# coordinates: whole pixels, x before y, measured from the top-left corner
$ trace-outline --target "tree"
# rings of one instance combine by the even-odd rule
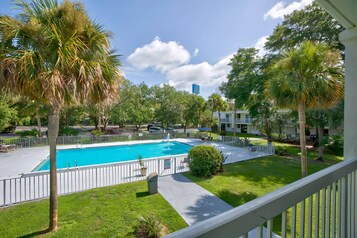
[[[324,149],[326,144],[327,138],[325,137],[324,130],[327,125],[331,128],[335,128],[342,125],[343,120],[344,116],[343,118],[344,105],[343,101],[341,101],[334,107],[329,109],[311,110],[307,111],[306,117],[309,124],[309,125],[317,127],[316,128],[316,134],[318,142],[319,147],[318,150],[318,156],[317,160],[323,161],[323,159]]]
[[[131,122],[136,125],[137,130],[145,123],[152,121],[154,115],[152,99],[152,90],[144,83],[140,83],[142,84],[132,86],[132,95],[133,95],[130,99],[131,106],[129,108],[129,117],[131,118]]]
[[[17,115],[18,113],[15,107],[12,106],[11,99],[9,96],[4,93],[1,93],[0,96],[0,131],[1,131],[8,127],[12,124],[17,120]]]
[[[268,102],[264,101],[259,104],[258,103],[254,104],[254,106],[250,108],[250,111],[254,111],[253,118],[254,118],[253,122],[252,122],[255,127],[259,128],[259,130],[267,136],[267,142],[270,143],[272,142],[272,133],[278,129],[278,116],[276,111],[272,104]]]
[[[228,107],[228,105],[222,98],[219,94],[213,93],[208,98],[207,104],[208,108],[212,111],[211,118],[212,121],[213,119],[213,114],[216,110],[218,113],[218,125],[220,125],[220,111],[225,111]],[[221,130],[220,126],[219,126],[218,130],[221,131]]]
[[[38,131],[38,138],[42,137],[41,129],[42,125],[41,119],[45,118],[48,114],[47,109],[45,106],[33,100],[28,100],[28,98],[24,97],[20,97],[18,104],[17,102],[17,107],[19,111],[19,115],[23,117],[25,117],[30,116],[35,118],[36,120]]]
[[[201,96],[193,94],[190,94],[186,92],[182,92],[182,96],[184,100],[184,106],[183,117],[184,133],[186,133],[187,125],[192,124],[198,126],[202,114],[205,109],[205,101]]]
[[[264,88],[263,83],[263,79],[260,73],[261,63],[261,59],[257,54],[258,50],[254,48],[240,48],[231,60],[230,64],[229,64],[232,68],[230,72],[227,76],[227,82],[222,83],[220,89],[228,99],[234,99],[237,107],[240,108],[249,108],[250,104],[252,101],[252,97],[258,93],[262,93]]]
[[[165,84],[163,87],[155,86],[153,87],[155,108],[155,119],[161,123],[164,128],[172,124],[180,123],[182,120],[182,118],[184,107],[183,105],[184,103],[183,97],[181,97],[179,92],[178,92],[171,86]]]
[[[230,64],[232,68],[227,77],[229,80],[221,85],[220,90],[224,93],[226,97],[235,101],[235,104],[242,108],[248,108],[250,115],[254,118],[254,125],[267,135],[268,143],[272,141],[272,134],[275,128],[275,124],[274,120],[277,119],[276,111],[270,101],[266,99],[264,92],[264,84],[268,78],[267,75],[266,70],[276,58],[273,56],[258,57],[258,51],[254,48],[240,48],[231,60]]]
[[[306,148],[305,125],[306,121],[305,116],[305,108],[317,108],[328,107],[333,105],[341,99],[343,92],[343,84],[341,70],[341,58],[339,53],[330,49],[325,43],[314,43],[306,40],[300,46],[285,52],[283,58],[274,64],[271,69],[272,77],[266,84],[266,91],[278,106],[283,107],[288,107],[294,109],[298,109],[300,136],[302,176],[307,176],[308,172],[307,167],[307,153]]]
[[[59,128],[59,119],[61,108],[65,105],[91,100],[91,103],[104,101],[117,93],[118,85],[122,77],[118,69],[120,62],[118,58],[110,48],[108,37],[110,33],[104,30],[100,24],[91,21],[80,3],[73,3],[68,0],[59,3],[55,0],[38,0],[31,3],[20,1],[16,4],[21,13],[15,18],[4,16],[0,16],[0,86],[14,93],[23,95],[48,107],[48,133],[50,148],[50,216],[49,231],[57,230],[58,222],[58,205],[56,159],[56,140]]]
[[[343,29],[342,25],[337,22],[333,17],[317,4],[313,3],[305,7],[304,9],[296,11],[290,14],[285,16],[284,21],[275,28],[272,35],[269,36],[265,46],[266,49],[272,52],[280,52],[292,48],[306,40],[317,42],[322,42],[326,43],[331,47],[343,51],[344,47],[338,40],[338,35]]]

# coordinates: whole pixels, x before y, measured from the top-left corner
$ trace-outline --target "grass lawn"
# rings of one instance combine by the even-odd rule
[[[232,164],[226,165],[224,173],[216,175],[210,178],[200,178],[192,176],[188,171],[184,175],[231,205],[235,207],[280,188],[301,178],[301,168],[299,156],[300,149],[287,144],[275,144],[280,149],[284,148],[292,154],[285,156],[269,156]],[[334,164],[342,160],[341,156],[325,155],[325,162],[314,161],[313,158],[317,157],[316,152],[309,151],[309,155],[308,166],[309,174],[316,172]],[[281,223],[281,218],[279,215],[274,221],[274,231],[279,234]],[[299,223],[299,218],[296,222]]]
[[[184,228],[187,224],[160,194],[148,195],[145,181],[144,181],[96,189],[59,197],[59,232],[46,234],[43,237],[133,237],[133,228],[137,222],[137,216],[143,215],[152,214],[159,218],[168,229],[171,232]],[[48,226],[48,216],[49,204],[47,199],[42,201],[31,202],[6,208],[0,209],[0,237],[30,237],[41,234]]]

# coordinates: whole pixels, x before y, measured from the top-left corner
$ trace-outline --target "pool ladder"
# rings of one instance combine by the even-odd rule
[[[78,168],[76,167],[78,166],[76,160],[74,160],[74,168]],[[70,163],[71,162],[67,161],[67,166],[66,166],[68,170],[70,167]]]

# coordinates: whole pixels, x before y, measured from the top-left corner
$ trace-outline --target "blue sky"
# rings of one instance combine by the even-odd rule
[[[241,47],[251,47],[255,46],[259,48],[263,46],[265,37],[272,33],[275,26],[282,21],[282,16],[300,8],[312,2],[308,0],[192,0],[82,0],[90,17],[104,25],[105,29],[112,31],[114,35],[111,40],[113,48],[117,49],[123,63],[123,71],[127,79],[135,83],[144,82],[151,85],[168,83],[180,90],[190,91],[192,82],[201,85],[201,96],[206,97],[216,91],[220,84],[226,80],[226,76],[230,69],[228,65],[230,57]],[[0,14],[14,14],[10,0],[0,0]]]

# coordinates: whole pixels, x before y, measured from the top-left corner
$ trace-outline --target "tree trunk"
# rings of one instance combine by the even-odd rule
[[[38,130],[38,137],[40,138],[42,137],[41,128],[42,127],[41,122],[41,118],[39,113],[39,109],[37,107],[36,111],[36,115]]]
[[[233,124],[234,122],[233,129],[233,136],[236,137],[236,127],[237,129],[236,118],[237,116],[236,115],[237,109],[235,103],[234,105],[234,109]]]
[[[322,161],[324,161],[323,158],[324,145],[323,142],[324,132],[324,128],[320,127],[318,129],[318,141],[319,145],[318,152],[318,156],[317,160]]]
[[[58,227],[58,204],[57,181],[56,158],[56,142],[58,134],[59,126],[59,120],[60,110],[59,106],[50,108],[49,112],[48,121],[48,136],[50,148],[50,214],[49,231],[56,231]]]
[[[298,111],[299,121],[300,137],[301,157],[301,169],[302,177],[304,177],[308,175],[307,162],[307,154],[306,145],[305,126],[306,121],[305,114],[305,106],[304,102],[300,103],[299,102]]]
[[[185,122],[184,127],[184,133],[186,133],[187,126]]]
[[[100,129],[101,131],[102,118],[100,113],[98,116],[98,129]]]

